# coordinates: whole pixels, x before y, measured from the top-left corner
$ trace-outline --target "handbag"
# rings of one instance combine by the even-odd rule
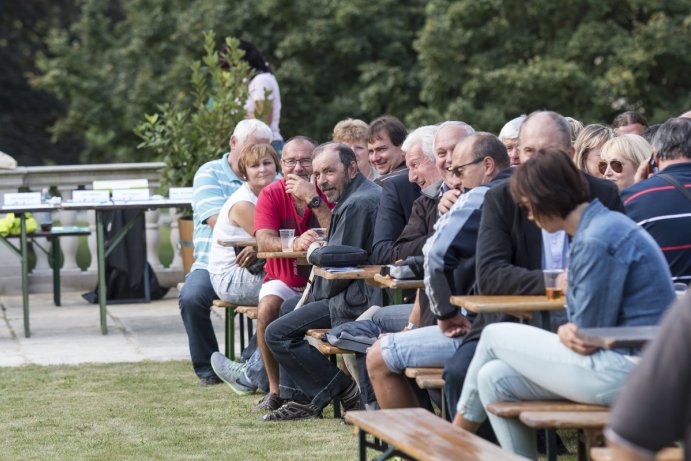
[[[346,245],[325,245],[308,252],[307,259],[310,264],[320,267],[348,267],[360,265],[366,263],[369,258],[368,252],[363,249]]]
[[[250,274],[255,275],[259,275],[264,273],[264,267],[266,263],[266,259],[261,259],[257,258],[252,264],[245,268]],[[235,251],[236,257],[243,249],[243,248],[236,246]]]

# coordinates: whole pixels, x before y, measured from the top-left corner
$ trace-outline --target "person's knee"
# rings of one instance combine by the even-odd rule
[[[276,296],[270,295],[262,298],[258,304],[258,316],[257,320],[258,324],[258,329],[266,329],[268,325],[278,318],[281,305],[282,299]]]
[[[293,330],[287,321],[284,320],[288,317],[280,317],[272,322],[266,327],[264,339],[270,350],[275,354],[279,351],[287,349],[287,344],[296,339],[289,333]],[[300,340],[304,340],[304,335],[298,339]]]
[[[376,379],[389,371],[383,357],[381,347],[381,343],[378,339],[369,349],[367,352],[366,361],[367,371],[371,379]]]
[[[200,311],[210,312],[212,303],[215,296],[215,294],[212,287],[206,287],[203,283],[199,283],[199,277],[196,277],[183,285],[179,295],[179,306],[184,315],[187,313],[197,313]]]
[[[479,391],[480,398],[484,405],[500,401],[512,400],[516,400],[512,388],[509,383],[512,380],[506,379],[512,372],[509,366],[499,360],[491,360],[481,367],[477,375],[477,387]]]

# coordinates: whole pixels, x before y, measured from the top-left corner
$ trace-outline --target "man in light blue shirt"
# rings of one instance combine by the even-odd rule
[[[208,162],[200,167],[194,177],[192,202],[194,226],[194,251],[195,261],[179,295],[179,304],[183,321],[188,337],[191,357],[195,373],[200,377],[200,385],[217,384],[221,382],[212,369],[210,363],[210,356],[219,349],[210,317],[211,305],[216,296],[207,271],[208,259],[213,230],[221,208],[228,197],[240,187],[245,178],[239,178],[237,166],[244,146],[255,144],[270,144],[272,133],[267,125],[256,119],[244,120],[237,124],[230,139],[230,151],[224,154],[222,158]]]

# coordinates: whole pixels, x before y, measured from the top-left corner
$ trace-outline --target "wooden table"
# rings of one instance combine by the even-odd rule
[[[257,243],[255,238],[241,238],[237,239],[226,239],[228,240],[221,239],[217,240],[218,244],[223,247],[246,247],[251,246],[256,247]]]
[[[593,346],[605,349],[622,348],[639,348],[654,338],[660,330],[660,326],[629,326],[625,327],[595,328],[578,329],[577,335],[586,345]]]
[[[361,279],[370,280],[374,278],[376,274],[378,274],[381,269],[381,265],[368,265],[366,266],[358,266],[356,270],[342,271],[331,271],[324,267],[314,267],[314,274],[329,280],[354,280]]]
[[[424,280],[405,280],[392,278],[389,274],[385,276],[378,273],[366,283],[382,288],[382,295],[383,304],[388,305],[397,305],[403,303],[403,290],[418,289],[424,289]],[[389,289],[393,290],[393,295],[387,293],[384,289]],[[388,299],[388,301],[383,300]]]
[[[523,320],[531,318],[534,312],[544,312],[543,321],[543,329],[550,330],[550,312],[564,309],[564,300],[555,301],[549,300],[544,295],[501,295],[499,296],[452,296],[450,300],[452,304],[457,306],[462,307],[471,312],[478,313],[502,313],[511,315]]]
[[[271,252],[259,252],[257,255],[258,258],[263,259],[297,259],[298,264],[303,265],[310,265],[307,261],[307,251],[292,251],[288,252],[282,251],[273,251]]]

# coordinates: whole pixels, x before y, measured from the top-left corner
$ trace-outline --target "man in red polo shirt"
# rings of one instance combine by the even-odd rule
[[[311,181],[312,171],[311,155],[317,143],[307,137],[294,137],[284,145],[281,162],[284,178],[263,189],[258,198],[255,213],[255,234],[260,252],[282,251],[279,229],[295,229],[296,238],[293,242],[293,251],[304,251],[320,236],[312,228],[328,228],[333,206]],[[266,409],[273,410],[280,406],[279,391],[279,371],[277,363],[265,342],[265,330],[269,323],[278,318],[281,305],[284,300],[301,295],[306,285],[310,270],[310,266],[298,266],[296,259],[275,258],[268,259],[265,266],[266,276],[259,294],[257,334],[257,340],[269,381],[269,392],[259,404],[257,410]]]

